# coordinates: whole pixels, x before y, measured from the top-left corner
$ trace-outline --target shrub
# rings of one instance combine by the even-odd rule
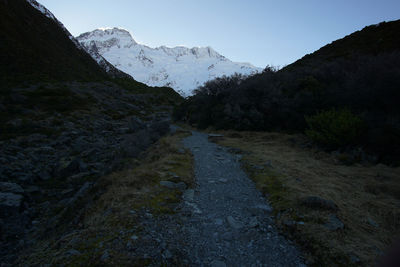
[[[314,141],[331,149],[337,148],[350,145],[355,144],[358,138],[360,137],[363,126],[363,122],[359,116],[353,114],[350,110],[346,109],[337,110],[331,109],[332,110],[323,111],[311,116],[306,116],[305,118],[309,128],[306,131],[307,136],[311,138]]]

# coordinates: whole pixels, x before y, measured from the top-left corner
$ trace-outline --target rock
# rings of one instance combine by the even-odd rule
[[[237,148],[229,148],[228,151],[229,153],[234,154],[242,154],[243,152],[241,149]]]
[[[259,204],[261,205],[257,205],[253,208],[251,208],[251,212],[252,210],[253,214],[257,214],[261,211],[268,213],[272,212],[272,208],[270,206],[266,205]]]
[[[296,225],[296,222],[292,220],[284,220],[282,223],[285,227],[291,230],[295,229]]]
[[[171,176],[173,179],[179,181],[180,178],[176,173],[172,172],[167,172],[167,175]]]
[[[8,193],[12,193],[23,194],[24,192],[23,188],[19,185],[15,183],[4,182],[0,182],[0,192]]]
[[[236,220],[231,216],[228,216],[227,219],[227,221],[230,226],[231,227],[238,230],[239,228],[240,230],[243,226],[244,225],[240,222]]]
[[[22,119],[13,119],[15,120],[11,120],[7,122],[7,126],[11,127],[15,127],[16,128],[21,127],[23,122]]]
[[[23,196],[21,195],[16,194],[12,193],[0,193],[0,214],[6,217],[11,214],[14,214],[19,213],[22,204],[23,198]]]
[[[270,160],[266,161],[264,165],[268,168],[272,168],[273,167],[272,162],[273,161]]]
[[[75,182],[83,179],[84,178],[92,175],[92,172],[82,172],[80,173],[79,173],[75,175],[69,176],[68,179],[69,182]]]
[[[232,232],[224,232],[226,233],[222,234],[221,238],[224,240],[229,241],[234,239],[235,237]]]
[[[169,181],[160,181],[160,185],[167,188],[172,189],[177,189],[181,191],[184,191],[187,187],[185,183],[183,182],[176,183]]]
[[[215,222],[215,224],[219,226],[223,225],[223,220],[221,219],[216,219]]]
[[[85,172],[87,169],[87,165],[78,158],[77,158],[72,161],[64,168],[60,169],[58,173],[61,178],[65,178],[79,173],[81,172]]]
[[[329,217],[329,221],[325,224],[324,225],[327,229],[333,231],[340,230],[344,228],[344,225],[336,215],[332,214]]]
[[[174,256],[172,254],[169,250],[165,250],[163,254],[164,258],[169,259],[170,259]]]
[[[351,263],[356,264],[360,264],[361,262],[360,258],[356,255],[352,253],[349,257],[350,257],[350,259]]]
[[[251,165],[252,168],[256,170],[260,170],[258,171],[264,170],[264,167],[259,165]]]
[[[160,185],[167,188],[171,189],[175,189],[176,187],[176,183],[169,181],[160,181]]]
[[[198,207],[196,204],[189,202],[185,202],[186,205],[192,208],[193,212],[193,213],[198,214],[202,214],[202,212]]]
[[[185,191],[183,195],[183,198],[187,201],[192,202],[194,199],[194,191],[193,189],[189,189]]]
[[[139,118],[135,117],[131,117],[128,122],[128,127],[130,132],[132,133],[136,132],[145,128],[146,126]]]
[[[37,186],[27,186],[29,187],[25,188],[25,192],[27,192],[29,194],[36,194],[41,192],[41,189]]]
[[[81,255],[81,251],[80,253],[79,251],[74,249],[71,249],[69,250],[64,254],[68,257],[73,256],[77,256]]]
[[[211,138],[219,138],[224,137],[224,135],[218,134],[209,134],[208,137]]]
[[[380,228],[379,227],[378,223],[377,223],[369,217],[367,219],[367,223],[376,228]]]
[[[23,183],[27,182],[31,182],[35,180],[33,175],[29,173],[17,172],[16,173],[15,171],[14,176],[18,178],[19,181]]]
[[[38,178],[42,180],[48,180],[52,177],[51,176],[47,171],[40,171],[38,174]]]
[[[67,204],[69,206],[73,205],[78,200],[84,196],[90,188],[92,184],[93,183],[87,182],[79,189],[79,190],[69,201]]]
[[[151,124],[149,128],[154,132],[158,134],[160,136],[162,136],[166,134],[170,131],[170,124],[166,121],[159,121]]]
[[[120,134],[126,134],[132,131],[131,130],[129,127],[121,127],[123,128],[119,128],[117,132]]]
[[[110,256],[108,250],[106,250],[102,255],[100,259],[101,261],[105,261],[109,259]]]
[[[310,208],[328,210],[337,211],[338,209],[338,207],[333,201],[324,199],[320,197],[316,196],[310,196],[301,200],[301,204]]]
[[[152,142],[151,138],[150,137],[150,133],[147,129],[143,129],[138,131],[133,134],[128,135],[124,136],[124,140],[122,141],[121,148],[123,153],[128,157],[137,157],[141,151],[147,148]]]
[[[66,189],[60,192],[60,194],[64,196],[69,195],[73,192],[74,192],[74,189],[70,188],[68,189]]]
[[[225,262],[217,260],[215,260],[210,263],[210,267],[226,267],[226,266]]]
[[[258,222],[257,217],[252,217],[250,220],[250,221],[248,225],[250,228],[254,228],[258,226],[259,226],[259,220]]]

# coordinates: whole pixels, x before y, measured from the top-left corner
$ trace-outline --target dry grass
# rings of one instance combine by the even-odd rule
[[[35,248],[29,253],[21,257],[20,262],[22,266],[37,266],[49,263],[56,266],[61,265],[66,266],[145,266],[152,262],[148,259],[132,258],[132,254],[126,251],[126,247],[121,245],[131,241],[131,235],[140,236],[139,212],[142,208],[150,212],[155,216],[173,213],[174,209],[181,199],[181,191],[168,189],[159,186],[160,180],[184,181],[190,188],[193,184],[193,159],[191,154],[183,148],[181,140],[191,133],[186,131],[178,131],[176,134],[162,138],[146,152],[141,160],[132,160],[132,168],[113,173],[101,179],[97,184],[97,189],[105,191],[87,210],[76,229],[60,237],[51,237],[36,244]],[[66,256],[66,252],[72,249],[78,251],[80,255]],[[106,250],[109,256],[106,260],[100,259]]]
[[[391,168],[382,164],[367,167],[359,165],[347,166],[342,165],[338,159],[330,154],[310,148],[306,149],[298,145],[305,141],[304,136],[273,133],[235,132],[222,132],[224,138],[216,142],[222,145],[241,149],[244,153],[243,162],[245,168],[261,190],[268,195],[272,205],[275,209],[277,224],[301,244],[305,250],[309,252],[310,263],[317,265],[330,266],[373,265],[382,252],[386,251],[395,237],[399,237],[400,229],[400,168]],[[323,226],[331,212],[310,209],[300,205],[300,200],[307,196],[318,196],[335,202],[339,208],[337,216],[346,225],[343,230],[331,231]],[[287,221],[304,222],[304,224],[288,225]],[[374,227],[367,220],[375,221],[380,226]],[[361,260],[357,262],[356,258]]]

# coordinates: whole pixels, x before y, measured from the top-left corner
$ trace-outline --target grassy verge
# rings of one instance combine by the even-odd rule
[[[173,135],[167,136],[161,139],[146,152],[141,160],[131,160],[132,168],[113,173],[100,179],[91,193],[102,192],[93,200],[92,204],[82,203],[82,208],[86,210],[77,221],[76,215],[79,210],[69,210],[64,221],[65,225],[75,223],[73,230],[49,236],[35,244],[34,248],[24,253],[19,260],[20,266],[41,266],[45,264],[56,266],[145,266],[151,263],[151,259],[136,258],[132,252],[140,245],[137,240],[141,235],[140,216],[140,210],[147,210],[154,216],[174,213],[174,209],[181,199],[182,192],[161,187],[159,183],[163,180],[169,180],[175,182],[185,182],[190,188],[193,183],[193,159],[191,154],[182,147],[181,140],[191,133],[186,131],[178,131]]]
[[[310,265],[319,266],[372,266],[383,252],[387,250],[394,238],[399,237],[400,231],[400,168],[391,168],[382,164],[367,167],[360,165],[344,166],[335,156],[310,148],[305,148],[300,145],[306,141],[302,135],[289,135],[277,133],[243,132],[221,132],[225,137],[216,141],[220,144],[228,147],[232,147],[244,154],[242,161],[244,167],[257,186],[269,199],[274,211],[277,224],[282,230],[301,245],[307,254]],[[302,200],[309,196],[317,196],[334,202],[338,207],[338,211],[332,211],[307,207],[302,204]],[[333,214],[343,222],[345,228],[337,230],[329,230],[325,225]]]

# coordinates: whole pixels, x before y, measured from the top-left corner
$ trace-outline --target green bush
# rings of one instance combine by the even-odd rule
[[[337,110],[331,109],[332,110],[323,111],[311,116],[306,116],[305,118],[309,128],[306,131],[306,135],[316,142],[329,148],[333,149],[350,145],[355,144],[361,134],[363,126],[363,122],[359,116],[353,114],[350,110],[346,109]]]

